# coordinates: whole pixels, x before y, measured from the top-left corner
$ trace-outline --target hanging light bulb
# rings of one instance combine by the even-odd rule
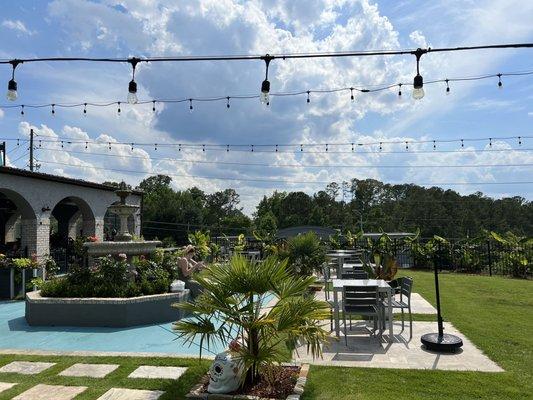
[[[418,48],[414,53],[416,57],[417,74],[414,78],[413,83],[413,91],[412,95],[414,99],[418,100],[423,98],[425,94],[423,87],[423,78],[420,74],[419,68],[419,64],[421,56],[428,51]]]
[[[12,66],[12,77],[10,81],[8,83],[8,88],[6,96],[7,99],[11,101],[15,101],[16,100],[18,96],[17,89],[17,83],[14,78],[15,70],[19,63],[23,62],[19,60],[12,60],[10,62]]]
[[[398,99],[401,99],[402,93],[402,83],[399,83],[398,86],[399,87],[398,92]]]
[[[193,106],[192,99],[193,98],[189,99],[189,113],[193,114],[192,113],[193,111]]]
[[[129,83],[127,100],[129,104],[135,104],[138,102],[137,93],[137,84],[135,81],[135,70],[136,66],[139,61],[139,59],[134,57],[129,60],[132,66],[132,79]]]
[[[502,74],[500,73],[497,74],[499,80],[498,81],[498,87],[499,89],[503,89],[503,84],[501,80],[501,78]]]
[[[446,84],[446,95],[450,95],[450,93],[449,80],[447,79],[445,80]]]
[[[265,105],[268,106],[270,105],[270,94],[269,96],[270,88],[270,83],[268,79],[268,74],[269,64],[272,58],[268,53],[263,59],[264,59],[266,66],[265,80],[262,82],[261,89],[260,98],[260,102]]]

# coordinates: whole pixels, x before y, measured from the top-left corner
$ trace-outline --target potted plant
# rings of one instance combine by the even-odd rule
[[[251,261],[239,255],[234,255],[228,263],[208,267],[195,277],[203,288],[203,293],[192,302],[178,304],[177,307],[193,315],[190,319],[178,321],[173,326],[179,337],[192,341],[198,338],[201,348],[205,345],[209,349],[214,342],[221,341],[226,344],[237,338],[240,345],[231,347],[231,355],[240,365],[243,372],[238,394],[253,394],[257,385],[267,379],[268,371],[285,359],[284,347],[291,351],[301,342],[305,342],[313,356],[319,356],[321,352],[321,344],[328,338],[328,332],[322,328],[321,321],[329,316],[329,310],[327,304],[307,294],[308,287],[314,282],[314,277],[298,277],[291,274],[288,269],[286,260],[281,261],[274,257],[269,257],[260,262]],[[208,398],[209,394],[200,385],[191,392],[193,397]],[[273,294],[277,300],[273,306],[266,308],[269,294]],[[262,393],[263,397],[273,397],[268,394]],[[297,376],[293,376],[296,385]]]

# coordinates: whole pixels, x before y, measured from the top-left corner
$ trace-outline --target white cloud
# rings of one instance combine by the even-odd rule
[[[36,33],[34,32],[36,31],[29,30],[23,22],[19,20],[11,20],[7,19],[9,20],[3,20],[2,22],[2,26],[8,29],[14,30],[22,34],[28,35],[30,36]]]

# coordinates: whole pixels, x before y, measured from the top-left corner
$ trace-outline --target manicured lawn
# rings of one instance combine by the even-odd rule
[[[200,362],[195,359],[115,357],[89,357],[42,356],[0,355],[0,367],[12,361],[33,361],[56,362],[56,365],[36,375],[0,374],[0,382],[16,382],[20,383],[8,391],[0,393],[0,399],[10,399],[16,395],[40,383],[54,385],[86,386],[90,387],[76,398],[76,400],[94,400],[111,388],[124,388],[158,390],[162,390],[166,392],[159,400],[169,400],[184,399],[185,395],[207,370],[211,362],[207,361]],[[156,365],[189,367],[186,373],[177,380],[153,379],[132,379],[127,376],[140,365]],[[117,364],[121,366],[104,378],[82,378],[57,376],[60,372],[75,363],[100,363]]]
[[[458,274],[441,274],[441,295],[444,318],[451,322],[479,348],[507,371],[502,373],[396,370],[387,370],[356,368],[312,367],[304,399],[383,399],[387,398],[410,399],[532,399],[533,393],[533,282],[496,277],[469,276]],[[415,280],[414,290],[434,304],[433,274],[425,272],[407,271]]]

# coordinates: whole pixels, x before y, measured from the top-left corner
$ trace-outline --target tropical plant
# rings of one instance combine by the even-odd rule
[[[189,243],[194,246],[195,250],[195,255],[201,260],[206,260],[209,255],[211,250],[210,247],[210,237],[209,232],[195,231],[194,233],[190,233],[188,236]]]
[[[420,232],[418,229],[415,236],[406,238],[405,241],[410,246],[412,255],[416,261],[416,265],[423,267],[434,267],[437,256],[438,256],[442,259],[443,253],[450,254],[450,243],[445,238],[435,235],[429,240],[424,243],[420,243],[419,236]]]
[[[362,238],[364,233],[362,229],[356,233],[352,233],[352,232],[348,230],[345,235],[346,243],[350,248],[354,248],[357,246],[357,242]]]
[[[243,252],[246,246],[246,242],[245,235],[241,233],[237,236],[237,240],[235,246],[234,244],[233,250],[237,253]]]
[[[319,271],[326,258],[326,252],[318,237],[314,232],[311,231],[304,234],[301,234],[288,239],[285,246],[281,248],[279,254],[280,258],[288,257],[288,265],[293,273],[302,276],[310,276],[315,271]]]
[[[382,233],[379,238],[375,239],[368,237],[366,251],[369,260],[373,261],[374,265],[365,261],[363,264],[365,269],[371,277],[377,279],[392,280],[397,273],[398,267],[396,260],[396,256],[392,241],[389,235]]]
[[[277,239],[275,231],[253,231],[253,235],[255,239],[259,241],[261,244],[262,253],[267,256],[274,255],[278,254],[278,248],[276,244],[276,239]]]
[[[530,249],[533,245],[533,238],[517,236],[511,232],[501,235],[495,232],[490,232],[491,238],[505,247],[504,251],[499,252],[499,259],[497,262],[503,268],[510,269],[513,277],[522,278],[526,278],[532,266],[530,261],[528,258],[526,249]]]
[[[257,380],[260,370],[283,360],[284,356],[281,347],[284,343],[289,350],[293,350],[300,341],[306,342],[308,350],[315,357],[321,355],[321,343],[327,339],[329,333],[322,328],[321,320],[328,316],[328,305],[306,294],[309,286],[315,281],[313,277],[302,278],[292,275],[288,269],[286,260],[280,261],[275,257],[269,257],[262,261],[251,261],[240,255],[234,255],[228,263],[217,265],[211,265],[197,275],[196,280],[205,290],[192,302],[182,303],[175,305],[193,316],[174,323],[174,329],[178,332],[178,336],[190,342],[199,338],[200,348],[207,344],[208,350],[217,340],[226,344],[236,339],[243,343],[239,346],[231,346],[233,354],[244,368],[243,383],[252,384]],[[266,308],[270,293],[278,299],[272,307]]]
[[[329,247],[334,250],[341,249],[342,245],[342,239],[340,231],[337,231],[335,234],[331,235],[330,234],[328,239],[329,243]]]

